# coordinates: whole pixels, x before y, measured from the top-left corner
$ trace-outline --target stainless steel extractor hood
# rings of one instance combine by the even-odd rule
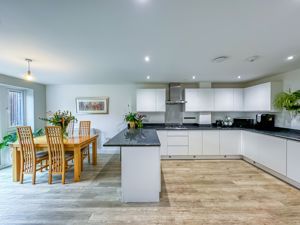
[[[184,99],[184,90],[180,83],[170,83],[169,86],[169,100],[165,102],[167,103],[165,104],[183,104],[187,102]]]

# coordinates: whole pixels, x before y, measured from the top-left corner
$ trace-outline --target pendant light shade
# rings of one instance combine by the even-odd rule
[[[30,63],[32,62],[32,59],[25,59],[26,62],[27,60],[28,65],[28,69],[24,76],[26,80],[31,81],[33,79],[30,67]]]

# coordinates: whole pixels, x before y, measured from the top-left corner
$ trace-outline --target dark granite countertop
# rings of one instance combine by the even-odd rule
[[[103,146],[109,147],[122,146],[149,146],[147,147],[156,146],[160,146],[160,142],[158,137],[157,134],[156,129],[125,129],[119,133],[108,141]]]
[[[184,124],[180,127],[173,127],[168,125],[162,124],[145,124],[144,129],[166,130],[243,130],[247,131],[252,132],[268,135],[276,137],[283,138],[296,141],[300,141],[300,130],[289,129],[285,128],[276,127],[272,130],[260,130],[252,128],[248,128],[230,127],[219,127],[207,125],[189,124]]]

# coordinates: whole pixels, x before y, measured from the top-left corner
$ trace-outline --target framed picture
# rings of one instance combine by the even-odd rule
[[[76,112],[79,114],[108,114],[108,110],[109,98],[107,97],[78,97],[80,98],[76,98]]]

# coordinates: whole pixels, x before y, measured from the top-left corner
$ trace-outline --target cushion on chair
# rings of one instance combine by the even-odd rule
[[[36,152],[36,158],[43,158],[48,156],[48,151],[40,151]]]

